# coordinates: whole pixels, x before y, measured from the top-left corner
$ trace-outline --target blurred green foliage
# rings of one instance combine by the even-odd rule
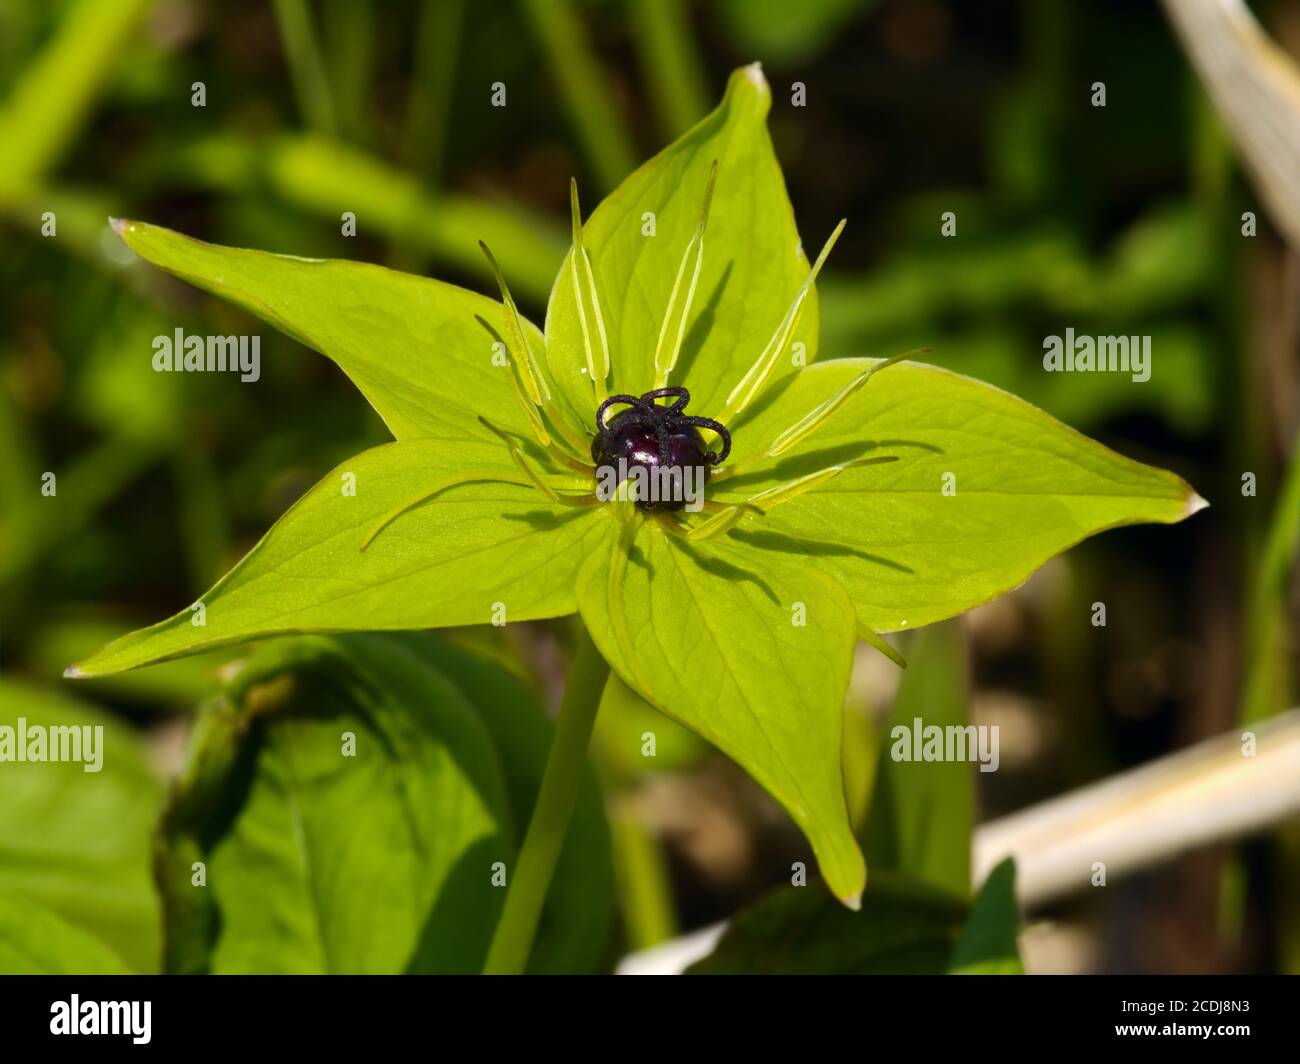
[[[537,319],[566,245],[567,178],[603,191],[701,115],[734,65],[761,59],[774,86],[773,132],[807,244],[817,245],[841,215],[851,222],[819,286],[823,356],[886,355],[928,344],[935,362],[1000,385],[1128,453],[1177,469],[1216,504],[1177,541],[1106,537],[1071,556],[1069,580],[1032,628],[976,666],[975,684],[1050,691],[1076,744],[1068,759],[984,795],[993,810],[1041,796],[1087,772],[1139,761],[1186,739],[1275,711],[1295,698],[1293,627],[1286,596],[1295,550],[1294,502],[1300,473],[1252,352],[1262,324],[1244,291],[1277,279],[1266,253],[1237,238],[1237,216],[1250,206],[1223,136],[1189,77],[1155,5],[1025,0],[966,6],[945,0],[821,0],[798,4],[736,0],[519,0],[515,3],[208,0],[0,0],[0,529],[0,701],[6,715],[69,714],[110,725],[129,779],[58,774],[59,802],[30,785],[31,823],[48,814],[50,846],[80,846],[81,811],[128,801],[84,788],[135,788],[132,809],[149,811],[160,793],[138,749],[140,730],[211,695],[233,653],[159,666],[84,689],[99,710],[52,691],[63,665],[111,637],[188,604],[327,468],[387,435],[336,369],[268,330],[258,385],[150,370],[154,335],[249,331],[246,315],[132,262],[105,225],[108,214],[144,218],[220,243],[380,262],[488,290],[478,238],[498,248],[524,310]],[[0,894],[15,920],[82,943],[96,967],[147,967],[148,876],[140,864],[151,812],[133,812],[98,837],[106,900],[49,885],[51,853],[32,853],[26,836],[0,842]],[[1153,336],[1152,380],[1042,373],[1042,339],[1072,326],[1081,333]],[[699,746],[612,692],[601,729],[620,738],[604,769],[615,792],[637,788],[645,767],[626,757],[626,738],[652,727],[660,738],[659,773],[698,770]],[[1206,672],[1186,685],[1162,665],[1171,646],[1203,668],[1225,638],[1229,680],[1206,695]],[[925,931],[941,963],[961,909],[945,901]],[[666,935],[676,922],[652,896],[639,945]],[[1112,603],[1110,632],[1088,630],[1078,610],[1097,598]],[[1135,670],[1164,677],[1134,696],[1118,681]],[[1236,659],[1249,638],[1250,682],[1238,703]],[[491,83],[508,86],[509,107],[488,109]],[[1107,108],[1088,105],[1092,81],[1108,84]],[[340,235],[341,211],[357,212],[359,236]],[[1258,474],[1258,496],[1241,497],[1242,470]],[[941,212],[956,213],[957,239],[940,235]],[[665,867],[628,849],[622,867]],[[792,82],[806,85],[807,107],[790,106]],[[57,475],[57,496],[41,494],[44,473]]]
[[[166,916],[165,971],[355,973],[480,971],[505,892],[483,887],[494,865],[511,867],[541,779],[550,730],[528,689],[484,660],[431,637],[370,635],[282,641],[258,653],[204,712],[186,765],[164,811],[155,860]],[[606,827],[593,779],[583,786],[532,961],[532,971],[593,972],[603,961],[612,886]],[[204,862],[209,890],[192,890],[195,862]]]
[[[88,970],[106,968],[105,954],[116,958],[122,970],[154,971],[160,951],[161,909],[148,875],[151,832],[162,801],[162,788],[150,768],[138,733],[94,707],[71,697],[12,680],[0,681],[0,718],[12,728],[21,717],[31,727],[103,728],[97,748],[100,769],[89,772],[82,763],[6,763],[0,784],[0,906],[13,906],[0,917],[0,954],[12,947],[14,933],[34,918],[81,931],[59,931],[59,938],[37,937],[25,962],[50,971],[74,958]],[[0,956],[0,970],[15,971]],[[26,914],[27,906],[47,915]]]

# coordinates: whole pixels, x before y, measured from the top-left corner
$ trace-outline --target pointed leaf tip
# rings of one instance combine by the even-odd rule
[[[1209,507],[1209,502],[1193,490],[1189,496],[1186,507],[1186,516],[1189,517]]]
[[[861,911],[863,891],[858,892],[844,897],[840,899],[843,905],[850,910],[856,912]]]
[[[757,111],[750,114],[766,115],[771,103],[772,95],[770,86],[764,74],[761,63],[756,62],[733,70],[728,82],[727,97],[731,98],[733,104],[743,101],[747,102],[745,109],[757,105]]]
[[[131,229],[133,224],[129,220],[110,216],[108,220],[110,226],[119,237],[124,237],[127,232]]]
[[[67,679],[77,679],[84,678],[86,675],[78,665],[72,664],[67,667],[63,672],[63,677]]]

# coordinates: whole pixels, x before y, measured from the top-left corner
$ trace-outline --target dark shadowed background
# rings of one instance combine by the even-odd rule
[[[712,107],[734,67],[760,60],[774,92],[770,126],[806,245],[817,248],[841,216],[850,221],[820,282],[824,356],[885,356],[928,344],[928,360],[1007,388],[1127,455],[1179,472],[1213,505],[1186,524],[1108,532],[1051,563],[1022,589],[967,616],[974,720],[1002,726],[1002,770],[979,778],[980,819],[1002,815],[1293,705],[1295,581],[1266,596],[1252,592],[1297,425],[1297,270],[1241,176],[1231,145],[1155,3],[1046,0],[973,4],[944,0],[655,0],[281,4],[187,0],[0,3],[0,685],[19,708],[23,683],[55,687],[65,664],[118,634],[183,608],[244,553],[295,498],[342,459],[387,438],[382,425],[335,366],[231,307],[133,260],[106,226],[109,214],[144,219],[223,244],[375,262],[492,291],[475,240],[488,236],[527,315],[538,321],[566,244],[568,178],[577,176],[588,206]],[[1033,971],[1300,971],[1300,846],[1283,832],[1209,848],[1029,915]],[[788,877],[795,828],[740,771],[684,733],[664,741],[653,772],[595,748],[625,835],[621,883],[641,900],[621,933],[623,950],[719,919]],[[160,773],[174,765],[189,708],[215,686],[214,668],[236,651],[100,681],[74,690],[145,733]],[[261,333],[262,379],[153,373],[152,339],[180,327],[195,333]],[[1064,332],[1152,336],[1152,378],[1044,373],[1043,338]],[[463,635],[558,685],[566,634],[557,625]],[[849,712],[872,719],[887,706],[897,677],[865,654]],[[1300,53],[1300,4],[1252,4],[1276,40]],[[864,794],[874,746],[849,750],[849,780]],[[1241,239],[1241,212],[1260,211],[1258,237]],[[44,472],[57,473],[60,506],[40,494]],[[313,53],[294,13],[306,12],[320,48]],[[943,211],[957,215],[957,238],[940,235]],[[341,235],[341,212],[356,212],[357,236]],[[1090,623],[1093,602],[1107,604],[1107,627]],[[489,106],[494,82],[506,86],[507,107]],[[1093,106],[1093,83],[1105,83],[1106,106]],[[1269,653],[1249,654],[1266,631]]]

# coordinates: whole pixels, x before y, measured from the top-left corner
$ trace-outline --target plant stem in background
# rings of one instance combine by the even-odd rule
[[[573,811],[596,716],[609,669],[584,627],[580,632],[535,808],[513,873],[502,913],[492,941],[484,970],[485,974],[521,974],[525,969],[544,902]]]
[[[308,127],[318,132],[334,135],[337,129],[333,104],[321,54],[304,0],[274,0],[274,10],[285,50],[290,76],[303,118]]]
[[[703,65],[693,38],[684,4],[679,0],[634,0],[630,11],[635,29],[633,39],[640,55],[641,64],[662,131],[668,139],[675,139],[686,131],[708,112],[710,104]]]
[[[577,134],[604,191],[612,190],[636,167],[637,159],[626,131],[611,102],[610,88],[586,38],[582,24],[569,0],[524,0],[523,7],[559,84]]]
[[[642,820],[637,810],[626,804],[611,811],[610,822],[619,899],[630,951],[646,949],[671,939],[679,933],[666,857],[659,839]]]
[[[1219,266],[1210,301],[1214,342],[1220,356],[1214,360],[1214,391],[1218,404],[1218,423],[1222,426],[1223,486],[1225,512],[1236,533],[1237,554],[1234,578],[1247,587],[1257,586],[1257,572],[1254,561],[1258,554],[1261,524],[1255,507],[1244,503],[1236,470],[1259,471],[1267,467],[1262,431],[1252,409],[1252,365],[1249,351],[1238,346],[1238,338],[1244,334],[1240,280],[1246,258],[1241,250],[1237,224],[1233,220],[1232,186],[1236,160],[1228,134],[1198,79],[1189,76],[1188,84],[1191,125],[1190,181],[1196,203],[1214,240],[1214,260]],[[1250,875],[1239,851],[1230,855],[1220,869],[1217,911],[1218,934],[1227,942],[1240,942],[1244,931]],[[1250,647],[1251,618],[1245,617],[1242,626],[1242,656],[1257,661],[1266,660]],[[1238,723],[1242,722],[1243,702],[1235,707]]]
[[[7,199],[10,190],[32,188],[61,156],[90,109],[122,53],[122,47],[148,6],[148,0],[81,0],[66,10],[52,41],[23,73],[0,110],[0,143],[4,144],[5,164],[0,171],[0,199]]]
[[[1189,81],[1193,141],[1190,177],[1196,203],[1205,218],[1208,231],[1214,234],[1214,259],[1220,271],[1211,288],[1211,305],[1220,357],[1215,360],[1215,386],[1222,432],[1223,505],[1238,528],[1240,578],[1246,586],[1255,586],[1263,524],[1258,508],[1241,495],[1240,471],[1262,471],[1270,466],[1266,427],[1257,413],[1262,398],[1255,365],[1257,352],[1241,345],[1238,338],[1246,334],[1243,282],[1247,260],[1239,233],[1238,206],[1232,197],[1236,162],[1230,137],[1199,82]],[[1251,621],[1247,617],[1244,638],[1248,638]]]
[[[456,59],[460,47],[465,6],[464,0],[428,0],[421,8],[414,44],[413,69],[408,92],[401,150],[403,164],[429,195],[433,195],[441,181],[456,72]],[[389,266],[409,272],[424,273],[428,267],[427,256],[408,238],[411,227],[404,226],[393,238]]]
[[[351,143],[366,145],[370,143],[374,129],[369,117],[373,113],[371,89],[376,51],[375,9],[370,5],[349,0],[330,0],[322,10],[323,38],[333,92],[332,96],[340,135]]]
[[[220,577],[229,544],[229,524],[223,504],[223,490],[210,455],[192,438],[185,436],[178,441],[171,465],[177,501],[178,518],[191,589],[196,597]]]
[[[1290,658],[1287,650],[1286,597],[1288,578],[1300,548],[1300,439],[1298,435],[1285,472],[1285,477],[1265,539],[1251,594],[1246,643],[1247,666],[1241,699],[1239,718],[1242,723],[1260,721],[1286,708]]]
[[[448,126],[448,120],[464,11],[464,0],[430,0],[421,10],[415,47],[414,68],[408,97],[403,149],[406,163],[411,172],[431,186],[436,186],[440,179]]]

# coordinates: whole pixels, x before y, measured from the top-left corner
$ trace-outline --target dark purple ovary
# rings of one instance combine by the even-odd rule
[[[605,487],[613,489],[625,479],[631,479],[637,507],[642,510],[681,511],[688,502],[702,501],[703,488],[712,467],[724,461],[730,451],[731,439],[726,427],[716,420],[682,413],[691,398],[685,387],[661,387],[638,396],[627,394],[611,395],[601,403],[596,413],[597,434],[591,445],[591,454],[599,470],[613,470],[614,483]],[[701,427],[717,433],[722,445],[720,452],[708,450],[699,431]],[[606,420],[606,412],[616,404],[628,407]],[[655,401],[666,397],[674,402],[666,406]]]
[[[667,432],[667,463],[661,459],[658,435],[655,429],[645,426],[634,410],[628,409],[610,418],[603,433],[593,440],[592,457],[598,466],[608,466],[621,472],[619,460],[624,459],[628,473],[638,466],[653,474],[662,466],[668,467],[671,485],[666,498],[658,491],[659,498],[638,499],[637,507],[645,511],[680,511],[687,501],[686,486],[682,483],[683,473],[688,469],[696,470],[691,476],[696,486],[701,487],[707,481],[710,469],[708,451],[698,430],[691,426],[680,426]],[[623,479],[621,475],[616,478],[616,484]]]

